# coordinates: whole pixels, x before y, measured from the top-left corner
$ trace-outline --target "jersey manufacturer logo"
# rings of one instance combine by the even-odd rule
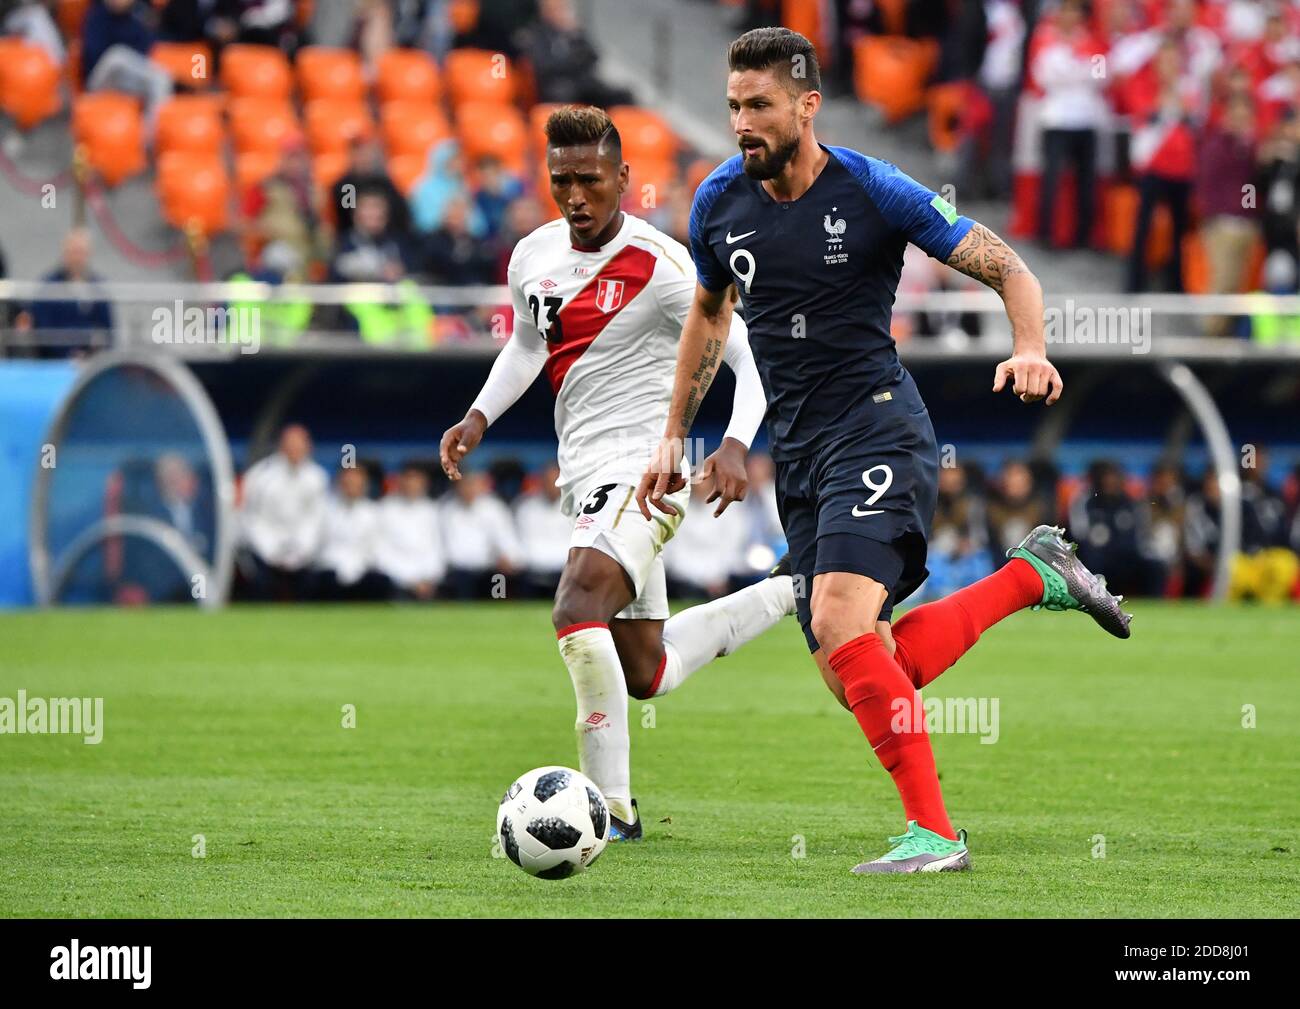
[[[624,282],[620,280],[613,280],[603,279],[598,281],[595,302],[597,307],[604,313],[609,313],[619,308],[622,303],[624,291]]]
[[[725,238],[726,244],[730,245],[752,235],[756,234],[756,230],[750,230],[752,231],[734,236],[728,231],[728,232]]]
[[[557,286],[557,284],[548,278],[542,281],[539,286],[543,289],[549,291]]]
[[[882,513],[884,509],[867,510],[855,505],[852,510],[853,517],[865,517]]]

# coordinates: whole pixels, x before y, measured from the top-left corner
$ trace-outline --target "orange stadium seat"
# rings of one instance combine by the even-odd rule
[[[884,35],[904,35],[906,31],[906,10],[909,0],[876,0],[876,6],[880,12],[884,28]]]
[[[675,158],[680,148],[680,141],[661,116],[651,110],[633,106],[617,106],[608,110],[621,138],[625,160],[634,163],[643,159],[658,160]]]
[[[679,174],[676,162],[666,159],[654,159],[643,158],[634,161],[629,159],[630,168],[629,187],[625,199],[631,212],[641,215],[651,209],[662,206],[668,202],[672,189],[677,185]]]
[[[204,42],[177,42],[159,41],[154,44],[150,51],[150,59],[165,69],[177,85],[195,90],[205,90],[211,85],[213,72],[213,56],[211,48]]]
[[[397,101],[432,103],[437,101],[441,93],[441,86],[437,65],[430,55],[422,50],[393,48],[381,55],[378,62],[375,89],[378,100],[382,103]]]
[[[0,105],[14,120],[21,129],[28,129],[56,114],[62,106],[59,84],[60,70],[43,48],[20,41],[4,39],[4,49],[0,53]]]
[[[374,133],[374,124],[368,108],[365,103],[325,99],[318,99],[308,103],[305,109],[305,123],[308,142],[313,152],[346,151],[353,141],[360,137],[371,137]]]
[[[307,46],[298,51],[295,60],[298,87],[304,101],[323,99],[362,101],[366,95],[366,86],[359,57],[356,53],[348,49],[319,46]]]
[[[812,42],[822,64],[829,66],[832,54],[828,49],[821,3],[816,0],[782,0],[780,24],[803,35]]]
[[[387,162],[388,175],[402,193],[409,196],[417,183],[424,173],[427,163],[424,157],[414,154],[401,154],[389,158]]]
[[[235,159],[235,179],[237,190],[241,194],[258,185],[279,170],[280,156],[270,151],[254,150],[237,155]]]
[[[81,94],[74,103],[72,126],[73,137],[84,153],[89,164],[109,186],[115,186],[125,179],[145,170],[144,124],[138,100],[130,96],[108,92]]]
[[[472,164],[484,155],[493,155],[514,172],[522,174],[525,168],[527,146],[527,131],[522,114],[512,106],[505,106],[474,102],[457,106],[457,134],[467,161]]]
[[[467,34],[477,28],[480,12],[480,0],[450,0],[448,7],[448,20],[455,34]]]
[[[247,97],[233,99],[228,106],[229,123],[236,153],[259,151],[278,154],[289,139],[301,135],[302,130],[292,106],[286,100]]]
[[[313,177],[318,187],[327,194],[331,187],[347,172],[349,164],[349,156],[347,152],[332,150],[314,154],[312,160],[312,169]]]
[[[165,220],[174,227],[184,230],[195,229],[208,236],[224,230],[227,225],[230,190],[229,180],[220,158],[184,151],[169,151],[158,158],[156,187]]]
[[[545,124],[551,113],[556,109],[563,106],[559,103],[537,103],[530,108],[528,114],[528,127],[529,137],[534,158],[539,161],[545,161],[546,145]]]
[[[292,95],[293,81],[290,65],[284,53],[271,46],[238,43],[226,46],[222,51],[220,76],[222,85],[234,96],[287,99]]]
[[[863,36],[854,43],[854,85],[859,99],[878,108],[889,122],[899,122],[923,108],[925,104],[925,87],[938,59],[938,43],[932,39],[918,40],[888,36]]]
[[[224,130],[218,106],[204,97],[192,96],[179,96],[168,100],[159,107],[155,131],[155,146],[158,151],[180,150],[213,155],[220,155],[224,141]]]
[[[961,142],[962,134],[961,127],[970,96],[968,86],[963,82],[936,85],[927,92],[928,117],[928,130],[931,145],[935,151],[949,153],[955,151]]]
[[[430,147],[437,142],[451,136],[451,129],[443,112],[437,107],[422,103],[394,101],[386,103],[381,109],[381,128],[385,149],[390,156],[407,155],[427,156]]]
[[[504,55],[484,50],[463,48],[450,51],[446,56],[443,76],[453,107],[467,103],[511,104],[516,96],[515,69]]]

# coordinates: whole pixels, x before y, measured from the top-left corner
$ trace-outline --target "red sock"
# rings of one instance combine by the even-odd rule
[[[1014,558],[998,571],[940,600],[919,606],[907,612],[892,627],[896,647],[895,658],[917,689],[924,687],[952,665],[977,642],[982,632],[1016,611],[1040,602],[1043,594],[1043,580],[1030,563],[1020,558]]]
[[[954,840],[956,836],[944,807],[932,750],[924,724],[923,712],[916,716],[921,703],[911,682],[890,654],[882,639],[873,632],[868,632],[837,648],[829,657],[830,666],[845,687],[845,699],[885,769],[891,774],[903,804],[907,820],[916,820],[921,826]]]

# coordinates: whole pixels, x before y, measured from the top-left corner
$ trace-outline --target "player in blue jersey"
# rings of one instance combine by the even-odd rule
[[[1013,330],[1013,355],[995,367],[994,393],[1009,385],[1024,403],[1057,401],[1064,385],[1045,353],[1041,286],[1017,254],[988,229],[956,213],[947,202],[885,161],[817,142],[813,126],[821,101],[816,53],[806,38],[785,28],[761,28],[743,35],[730,46],[727,101],[741,153],[716,168],[696,192],[690,220],[691,249],[698,275],[695,299],[683,329],[668,427],[636,494],[643,513],[674,510],[665,497],[680,488],[681,448],[722,357],[736,288],[768,401],[767,424],[777,475],[778,500],[797,584],[799,617],[811,652],[829,688],[853,714],[901,794],[907,828],[883,857],[857,866],[855,872],[953,871],[970,867],[964,833],[953,830],[944,806],[934,760],[916,692],[953,664],[993,624],[1025,606],[1083,610],[1118,638],[1129,637],[1129,617],[1054,527],[1035,528],[998,572],[942,600],[914,608],[893,623],[891,610],[922,583],[936,496],[938,453],[929,415],[890,335],[891,310],[908,241],[1001,294]]]

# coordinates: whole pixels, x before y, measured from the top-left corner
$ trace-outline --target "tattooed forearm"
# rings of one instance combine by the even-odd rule
[[[953,251],[947,262],[949,266],[984,283],[998,293],[1002,295],[1007,280],[1014,275],[1030,273],[1022,259],[994,233],[977,222]]]
[[[692,427],[700,406],[716,373],[720,354],[723,347],[722,340],[709,336],[702,351],[699,365],[690,377],[691,384],[688,391],[686,404],[682,420],[687,432]]]

